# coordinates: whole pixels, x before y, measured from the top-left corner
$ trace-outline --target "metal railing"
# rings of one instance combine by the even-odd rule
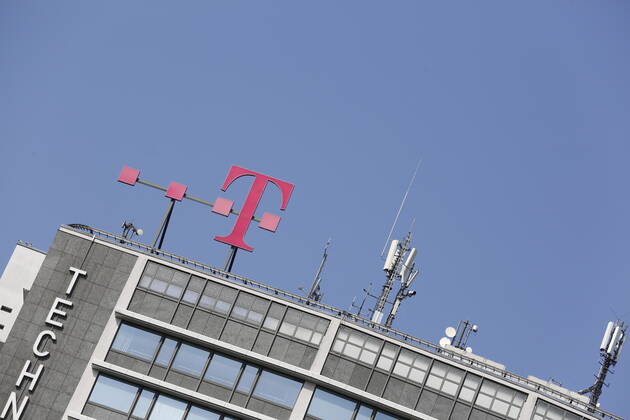
[[[446,349],[427,341],[398,330],[378,324],[349,312],[263,283],[229,272],[159,249],[104,231],[82,224],[70,224],[66,226],[75,230],[87,232],[92,235],[101,237],[117,243],[134,247],[151,255],[164,257],[174,261],[217,276],[261,290],[271,295],[278,297],[325,312],[342,320],[364,326],[393,338],[395,338],[435,354],[448,357],[457,363],[483,371],[510,382],[532,389],[581,411],[588,415],[611,420],[624,420],[623,418],[573,398],[569,395],[529,379],[459,353]]]

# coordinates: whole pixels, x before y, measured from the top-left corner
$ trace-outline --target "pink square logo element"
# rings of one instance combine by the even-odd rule
[[[276,231],[280,221],[281,217],[273,214],[268,213],[264,213],[262,217],[261,221],[259,225],[260,228],[273,232],[275,232]]]
[[[170,198],[173,199],[180,201],[183,199],[187,189],[187,186],[175,182],[171,182],[166,192],[165,196]]]
[[[218,197],[215,201],[213,206],[212,208],[212,212],[225,216],[229,216],[230,213],[233,205],[233,201],[231,200],[225,199],[221,197]]]
[[[139,177],[140,171],[135,169],[124,166],[122,169],[118,178],[118,181],[129,185],[134,186]]]

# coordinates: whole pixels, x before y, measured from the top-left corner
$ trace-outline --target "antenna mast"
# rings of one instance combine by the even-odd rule
[[[600,346],[601,366],[600,370],[596,377],[596,382],[591,386],[579,392],[579,394],[590,394],[590,399],[589,404],[594,407],[597,407],[599,399],[602,393],[603,386],[607,375],[611,367],[615,365],[618,361],[621,350],[626,337],[628,327],[622,322],[618,321],[608,323]]]
[[[417,293],[408,289],[414,279],[418,275],[419,271],[413,269],[416,252],[415,248],[411,249],[410,245],[413,233],[409,232],[401,243],[397,240],[392,241],[390,247],[383,269],[386,273],[387,279],[384,285],[381,293],[373,310],[371,321],[380,324],[384,315],[384,309],[387,303],[390,292],[396,279],[400,279],[401,284],[400,288],[384,325],[390,327],[394,320],[401,303],[404,298],[413,296]]]
[[[322,295],[320,286],[321,280],[321,275],[328,257],[327,250],[331,242],[331,238],[329,238],[324,248],[323,253],[322,260],[318,269],[315,275],[314,280],[309,291],[307,298],[317,302],[321,301],[323,295]]]

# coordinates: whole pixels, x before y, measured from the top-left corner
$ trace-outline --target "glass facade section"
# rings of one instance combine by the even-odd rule
[[[104,375],[99,375],[88,400],[83,410],[83,414],[98,419],[178,420],[195,420],[204,419],[227,420],[239,420],[219,412],[197,406],[181,400],[162,394]]]
[[[540,399],[538,399],[534,411],[533,420],[583,420],[584,418],[574,413]]]
[[[278,303],[252,293],[196,276],[184,272],[149,260],[129,306],[129,310],[241,347],[306,369],[310,368],[322,339],[329,326],[327,319]]]
[[[480,420],[517,419],[527,395],[524,393],[473,374],[457,367],[425,355],[343,325],[339,331],[322,370],[323,375],[422,413],[427,414],[439,420]]]
[[[124,324],[119,330],[113,343],[112,348],[127,353],[132,354],[138,357],[149,361],[154,355],[160,340],[160,336],[156,334],[143,330],[133,329]]]
[[[318,387],[315,392],[311,400],[305,419],[310,420],[377,420],[402,420],[390,414],[377,410],[359,402],[339,395]]]
[[[302,387],[302,382],[222,354],[158,334],[158,344],[154,358],[147,363],[140,363],[137,355],[112,347],[107,356],[106,361],[117,364],[140,373],[247,408],[278,419],[287,419]],[[178,418],[170,400],[164,398],[157,415],[163,411],[173,418]],[[124,330],[126,335],[132,335],[136,332],[143,335],[146,330],[127,324],[122,324],[119,330]]]

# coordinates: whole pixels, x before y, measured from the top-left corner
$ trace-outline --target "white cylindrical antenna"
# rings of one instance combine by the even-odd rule
[[[620,327],[621,326],[616,326],[616,327],[612,335],[612,337],[610,343],[606,352],[610,355],[612,355],[617,345],[623,334],[623,332]]]
[[[412,248],[409,253],[406,261],[403,265],[400,272],[401,280],[404,284],[405,280],[405,275],[408,269],[412,267],[416,256],[417,251],[416,248]]]
[[[600,346],[600,350],[602,351],[606,351],[610,342],[611,337],[614,327],[614,323],[612,322],[608,322],[602,341]]]
[[[389,271],[393,270],[396,258],[395,258],[398,251],[399,240],[393,240],[391,243],[383,269],[385,271]]]

